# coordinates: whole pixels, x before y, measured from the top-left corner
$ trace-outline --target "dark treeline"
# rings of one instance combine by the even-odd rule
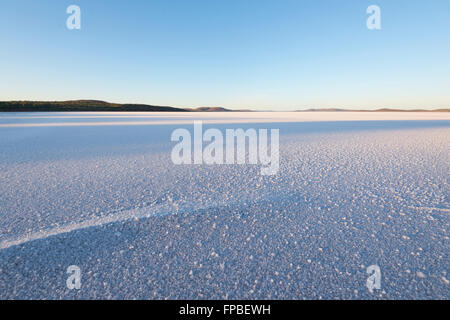
[[[157,106],[141,104],[120,104],[94,100],[76,100],[74,101],[52,101],[48,102],[44,101],[10,101],[0,102],[0,112],[51,112],[58,111],[62,112],[77,111],[118,111],[141,112],[150,111],[173,112],[190,111],[190,109],[184,109],[165,106]]]

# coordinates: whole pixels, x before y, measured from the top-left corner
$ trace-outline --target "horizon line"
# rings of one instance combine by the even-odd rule
[[[418,107],[375,107],[366,108],[362,107],[355,108],[330,106],[326,107],[300,107],[296,108],[279,110],[267,109],[263,109],[252,107],[235,109],[221,106],[180,106],[162,105],[143,103],[124,103],[110,102],[106,100],[94,99],[74,99],[70,100],[8,100],[0,101],[0,112],[33,112],[42,110],[27,110],[23,111],[17,109],[18,105],[23,104],[33,104],[27,108],[32,108],[36,105],[42,106],[46,104],[52,104],[54,108],[58,108],[57,104],[69,104],[73,103],[82,104],[75,107],[86,109],[92,108],[95,109],[100,107],[115,108],[125,107],[132,108],[168,108],[174,110],[163,110],[167,111],[183,112],[181,111],[207,112],[293,112],[380,112],[450,112],[450,107],[439,108],[439,107],[422,108]],[[16,111],[3,110],[5,105],[11,105],[16,105]],[[58,110],[51,110],[43,112],[58,112]],[[91,103],[100,104],[100,106],[95,106]],[[134,110],[137,112],[147,110]],[[122,111],[120,110],[107,110],[110,111]],[[158,110],[148,110],[151,111],[160,111]],[[122,110],[125,111],[133,111],[131,110]],[[82,110],[74,110],[77,111],[84,111]]]

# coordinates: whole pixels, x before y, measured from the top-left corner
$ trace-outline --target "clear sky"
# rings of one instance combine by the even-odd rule
[[[0,100],[52,100],[97,99],[115,102],[130,102],[190,107],[197,106],[283,110],[329,107],[358,108],[450,108],[450,0],[166,0],[27,0],[0,0]],[[81,30],[67,30],[66,25],[66,7],[76,3],[81,9]],[[374,3],[381,8],[382,30],[368,30],[366,8]]]

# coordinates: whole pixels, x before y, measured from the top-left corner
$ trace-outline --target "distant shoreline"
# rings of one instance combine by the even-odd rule
[[[244,112],[259,111],[251,110],[234,110],[218,107],[207,107],[185,108],[180,108],[168,106],[159,106],[143,104],[125,104],[113,103],[97,100],[72,100],[70,101],[0,101],[0,112]],[[432,110],[422,109],[396,109],[384,108],[372,110],[329,108],[321,108],[317,109],[295,110],[291,112],[450,112],[450,109],[436,109]]]
[[[434,109],[430,110],[426,109],[398,109],[382,108],[380,109],[371,110],[357,109],[314,109],[300,110],[296,110],[296,112],[450,112],[450,109]]]

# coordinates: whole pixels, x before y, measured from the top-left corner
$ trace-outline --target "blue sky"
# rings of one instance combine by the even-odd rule
[[[64,0],[0,0],[0,100],[50,100],[97,99],[115,102],[134,102],[178,106],[221,106],[235,109],[242,108],[281,110],[328,107],[363,108],[393,107],[400,108],[450,108],[450,0],[341,0],[145,0],[140,1]],[[382,31],[366,29],[367,7],[373,3],[381,7]],[[66,25],[66,9],[71,3],[81,7],[81,30],[67,30]]]

